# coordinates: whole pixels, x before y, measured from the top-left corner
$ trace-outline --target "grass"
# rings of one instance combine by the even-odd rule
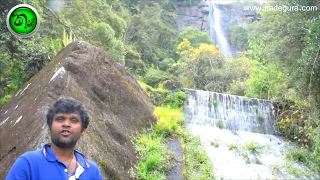
[[[290,161],[288,162],[284,165],[285,170],[291,175],[292,175],[296,178],[301,178],[305,176],[307,176],[309,178],[312,176],[307,172],[304,170],[300,168],[292,162]]]
[[[149,131],[135,137],[133,140],[137,154],[138,161],[138,165],[135,169],[131,168],[129,172],[131,176],[131,179],[158,180],[166,179],[166,175],[174,163],[174,154],[166,149],[165,145],[167,140],[172,137],[181,139],[181,144],[183,151],[183,155],[184,169],[182,173],[182,178],[190,180],[199,180],[214,179],[213,171],[213,167],[210,160],[201,143],[199,137],[194,137],[190,135],[190,133],[185,131],[183,127],[185,119],[182,108],[174,108],[166,106],[166,104],[157,102],[162,107],[156,107],[154,110],[154,114],[157,118],[157,123]],[[137,81],[140,85],[148,94],[152,101],[152,95],[156,92],[167,92],[160,88],[156,89],[140,81]],[[166,93],[163,94],[167,96]]]
[[[251,142],[246,142],[243,146],[244,149],[251,153],[259,153],[266,149],[268,147],[264,145],[261,145],[253,141],[249,141]]]
[[[253,141],[251,141],[243,144],[242,145],[238,143],[234,144],[226,144],[226,145],[230,151],[234,151],[236,153],[240,156],[241,156],[243,160],[247,163],[249,163],[249,154],[252,153],[261,153],[264,151],[270,150],[268,145],[261,145]],[[256,164],[261,164],[263,163],[259,160],[261,159],[256,158],[255,161]]]
[[[185,165],[186,170],[184,176],[186,179],[191,180],[201,180],[214,179],[213,165],[212,164],[203,146],[200,141],[200,139],[201,138],[190,135],[190,133],[186,133],[184,138],[185,148],[184,146],[185,158]]]
[[[271,165],[272,173],[273,177],[274,176],[278,175],[281,171],[281,169],[284,167],[282,165],[278,163],[275,163]]]
[[[146,91],[149,92],[162,92],[167,91],[165,89],[161,88],[154,88],[148,85],[143,82],[138,80],[138,82],[137,80],[138,84]]]
[[[215,139],[215,140],[210,142],[210,145],[215,147],[218,148],[219,147],[221,143],[219,139]]]
[[[138,80],[138,82],[137,80],[138,84],[145,90],[148,91],[152,91],[156,90],[152,87],[148,85],[143,82]]]
[[[292,148],[285,152],[285,162],[279,164],[277,163],[273,165],[274,169],[273,174],[275,174],[281,171],[282,170],[284,170],[295,178],[304,178],[302,179],[309,178],[313,178],[313,180],[319,171],[319,167],[316,163],[312,153],[307,150],[309,149],[303,148]],[[306,166],[302,168],[300,165],[302,164]]]
[[[172,166],[171,160],[173,159],[174,155],[166,149],[165,144],[163,137],[157,135],[151,132],[152,133],[145,133],[135,138],[133,142],[135,146],[139,159],[138,167],[136,171],[132,170],[130,173],[132,177],[139,179],[154,180],[160,180],[165,179],[165,174],[169,171]]]
[[[154,115],[156,116],[158,120],[156,126],[154,127],[154,131],[159,135],[163,135],[166,137],[172,136],[175,135],[180,135],[183,133],[183,129],[182,127],[184,123],[184,117],[183,113],[179,110],[166,107],[156,107],[154,111]]]
[[[320,172],[320,168],[317,163],[313,154],[308,149],[304,148],[290,148],[285,154],[285,160],[288,162],[286,168],[290,174],[291,173],[299,178],[301,175],[309,177],[314,176],[314,172]],[[294,170],[297,168],[292,165],[294,163],[302,163],[310,169],[311,170],[306,170],[301,172]]]
[[[240,150],[240,146],[236,144],[227,144],[228,149],[231,151],[239,152]]]
[[[293,176],[293,177],[289,179],[293,179],[300,178],[304,179],[309,178],[307,179],[313,178],[313,180],[316,175],[316,173],[308,169],[299,167],[295,162],[291,161],[286,161],[282,163],[276,163],[272,165],[272,173],[274,176],[284,173],[281,171],[284,171]]]
[[[293,149],[289,149],[285,154],[285,156],[286,160],[290,160],[295,162],[299,162],[299,161],[303,163],[307,163],[308,162],[310,158],[309,154],[311,154],[307,149],[301,148],[302,149],[291,148]]]
[[[154,110],[154,114],[158,120],[156,125],[152,127],[151,131],[142,134],[134,138],[133,142],[139,159],[138,166],[136,170],[132,169],[129,173],[130,173],[132,178],[138,179],[151,180],[161,180],[166,178],[166,173],[172,168],[173,164],[174,154],[166,149],[165,142],[166,144],[166,138],[176,135],[180,135],[183,131],[182,126],[184,118],[183,114],[179,110],[175,110],[170,108],[162,107],[156,107]]]
[[[227,144],[227,148],[228,147],[230,151],[234,151],[241,154],[242,153],[261,153],[263,151],[268,150],[268,146],[266,145],[262,145],[257,143],[253,141],[249,141],[251,142],[247,142],[242,145],[238,144]]]
[[[138,157],[138,167],[129,171],[132,179],[155,180],[159,180],[166,179],[166,174],[172,167],[174,157],[173,153],[168,151],[165,146],[166,140],[172,137],[181,138],[182,146],[184,153],[184,166],[185,168],[182,175],[185,179],[191,180],[202,179],[213,179],[213,168],[210,160],[203,146],[202,146],[199,138],[191,136],[189,132],[185,132],[183,128],[184,120],[184,116],[181,109],[174,109],[167,107],[156,107],[154,110],[154,114],[157,118],[157,124],[148,132],[146,132],[134,138],[133,141]]]

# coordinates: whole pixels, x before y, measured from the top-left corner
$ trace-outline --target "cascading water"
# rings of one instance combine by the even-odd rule
[[[215,41],[216,45],[218,45],[220,50],[225,57],[234,57],[235,55],[235,53],[231,45],[227,39],[227,34],[224,29],[226,29],[226,25],[224,22],[223,25],[221,19],[226,18],[227,18],[227,16],[223,14],[219,8],[219,4],[215,4],[214,2],[209,1],[209,9],[210,29],[210,34],[211,38]]]
[[[184,89],[189,96],[184,108],[185,112],[187,129],[190,129],[193,135],[199,135],[215,168],[214,172],[217,179],[298,179],[292,175],[284,168],[278,168],[285,166],[287,162],[284,157],[284,153],[294,146],[289,144],[282,138],[275,135],[274,127],[275,119],[271,102],[267,100],[255,99],[247,99],[243,97],[212,92]],[[309,169],[300,164],[294,164],[292,166],[309,173]]]
[[[205,92],[201,93],[201,91],[195,91],[196,95],[192,95],[197,99],[187,101],[191,107],[197,107],[196,109],[192,109],[186,114],[191,122],[195,124],[207,126],[216,126],[218,121],[223,122],[226,129],[234,131],[245,131],[261,133],[268,134],[274,134],[273,126],[275,121],[275,118],[272,113],[272,106],[270,101],[257,99],[246,100],[242,97],[218,93],[209,93]]]

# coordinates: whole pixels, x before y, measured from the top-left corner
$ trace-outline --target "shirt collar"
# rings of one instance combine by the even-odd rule
[[[51,146],[50,142],[49,144],[44,144],[42,147],[42,152],[44,156],[48,161],[53,162],[58,160],[56,156],[50,147]],[[88,162],[84,155],[83,154],[76,150],[75,151],[74,150],[75,154],[77,160],[79,164],[83,167],[89,168],[90,167]]]
[[[76,150],[75,151],[75,155],[77,159],[77,160],[82,167],[86,167],[89,168],[90,167],[88,161],[84,155],[80,152]]]
[[[56,161],[58,160],[51,148],[50,149],[51,144],[44,144],[42,147],[42,152],[44,156],[47,160],[51,162]]]

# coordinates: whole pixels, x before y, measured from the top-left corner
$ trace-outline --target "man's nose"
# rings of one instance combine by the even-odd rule
[[[71,123],[69,119],[65,119],[64,123],[63,121],[63,126],[70,126],[70,122]]]

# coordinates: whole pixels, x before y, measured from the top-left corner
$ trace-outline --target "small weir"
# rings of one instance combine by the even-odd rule
[[[309,169],[302,164],[296,163],[290,163],[285,160],[285,153],[291,148],[297,147],[288,142],[283,138],[276,135],[274,130],[275,120],[271,101],[259,99],[247,99],[243,97],[212,92],[185,89],[185,91],[189,96],[184,108],[186,119],[186,127],[191,131],[193,135],[199,135],[202,142],[214,166],[214,172],[217,179],[316,179],[319,177],[310,178],[300,173],[311,174]],[[292,170],[299,169],[300,174],[300,178],[295,177],[289,171],[290,167]]]

